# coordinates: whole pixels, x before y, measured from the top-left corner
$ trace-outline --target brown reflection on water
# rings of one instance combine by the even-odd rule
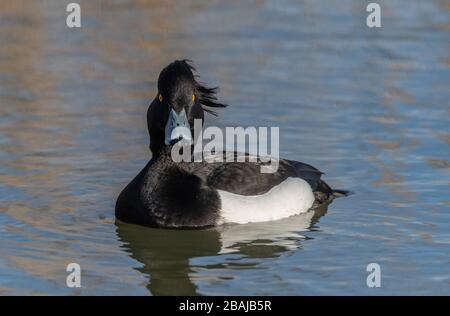
[[[64,108],[53,105],[61,100],[55,92],[55,82],[50,72],[44,70],[46,49],[49,45],[46,29],[48,23],[39,7],[38,2],[19,2],[6,1],[1,3],[1,20],[6,21],[6,26],[2,26],[0,32],[2,38],[10,38],[7,45],[3,46],[0,57],[0,65],[2,74],[11,78],[2,85],[2,116],[9,119],[0,128],[1,133],[11,140],[7,146],[1,148],[15,158],[7,161],[5,166],[17,172],[12,173],[0,174],[0,181],[24,191],[32,197],[46,196],[49,200],[48,204],[40,210],[51,209],[66,212],[70,211],[69,203],[77,201],[77,197],[64,194],[64,187],[60,177],[70,170],[70,166],[64,163],[51,164],[55,148],[69,147],[73,145],[71,134],[65,130]],[[11,216],[26,223],[34,224],[33,214],[37,210],[28,209],[27,201],[13,201],[8,204],[6,212]],[[51,218],[42,217],[40,223],[52,227]]]

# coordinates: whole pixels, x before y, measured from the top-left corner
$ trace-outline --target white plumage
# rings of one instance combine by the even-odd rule
[[[246,196],[218,190],[222,203],[221,212],[222,222],[219,224],[228,223],[236,223],[243,224],[253,222],[260,222],[276,220],[306,212],[311,208],[315,199],[311,187],[305,180],[298,178],[288,178],[267,192],[263,194],[255,196]]]

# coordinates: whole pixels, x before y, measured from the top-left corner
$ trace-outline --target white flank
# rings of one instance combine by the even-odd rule
[[[220,190],[218,190],[221,200],[222,205],[221,214],[223,223],[236,223],[243,224],[253,222],[260,222],[276,220],[306,212],[312,207],[314,200],[314,195],[310,186],[305,180],[298,178],[287,178],[287,179],[267,192],[263,194],[255,196],[248,196],[240,195]]]

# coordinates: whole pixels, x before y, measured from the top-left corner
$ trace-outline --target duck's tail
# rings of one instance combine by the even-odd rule
[[[314,192],[316,203],[316,205],[318,205],[331,202],[333,199],[350,195],[353,192],[346,190],[335,190],[330,187],[326,182],[320,179],[316,184],[316,188],[315,188]]]
[[[338,197],[343,197],[348,196],[352,194],[353,194],[353,192],[348,190],[331,190],[333,191],[332,193],[333,197],[337,198]]]

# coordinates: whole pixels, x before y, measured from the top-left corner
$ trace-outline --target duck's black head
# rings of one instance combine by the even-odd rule
[[[168,145],[172,142],[182,138],[188,140],[192,140],[192,135],[188,135],[194,126],[194,119],[199,119],[204,120],[204,111],[208,112],[215,115],[215,112],[205,107],[226,107],[226,104],[218,103],[216,95],[218,87],[210,88],[203,85],[198,82],[194,67],[190,64],[188,60],[176,60],[164,68],[161,72],[158,79],[158,93],[149,108],[147,114],[147,121],[150,137],[150,149],[154,154],[160,150],[164,145]],[[177,127],[186,127],[187,132],[171,133]]]

